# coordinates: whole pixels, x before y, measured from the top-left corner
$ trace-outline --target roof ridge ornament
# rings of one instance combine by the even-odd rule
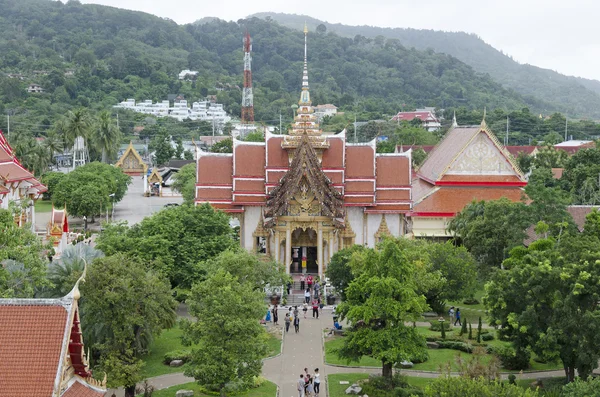
[[[485,120],[486,116],[486,108],[484,105],[483,119],[482,117],[481,125],[481,129],[486,129],[488,128],[487,124]]]

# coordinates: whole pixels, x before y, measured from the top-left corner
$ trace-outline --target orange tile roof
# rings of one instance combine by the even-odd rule
[[[0,163],[0,177],[10,182],[15,181],[33,178],[32,174],[17,163],[13,162],[6,162],[4,163]]]
[[[54,385],[58,369],[68,315],[66,309],[60,305],[36,305],[33,300],[20,300],[25,304],[11,304],[7,305],[0,301],[0,397],[48,397],[53,395]],[[60,300],[50,300],[56,302]]]
[[[562,178],[562,176],[564,172],[564,168],[553,168],[551,169],[553,176],[554,179],[558,179]]]
[[[464,175],[446,174],[439,180],[442,182],[472,182],[495,183],[501,183],[505,182],[508,183],[512,182],[517,183],[522,183],[521,179],[515,175]]]
[[[102,391],[99,391],[87,385],[83,384],[76,380],[62,395],[61,397],[102,397],[108,394]]]
[[[487,187],[483,188],[479,187],[443,187],[422,199],[422,201],[416,203],[413,208],[413,216],[427,216],[426,213],[432,213],[452,215],[458,213],[468,204],[474,200],[478,201],[485,200],[496,200],[505,197],[514,202],[521,201],[524,191],[519,187],[501,188]]]

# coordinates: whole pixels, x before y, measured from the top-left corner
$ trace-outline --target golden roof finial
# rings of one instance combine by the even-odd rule
[[[487,124],[485,120],[486,116],[486,107],[484,107],[483,118],[482,117],[481,127],[482,129],[486,129],[487,128]]]
[[[305,20],[304,30],[304,34],[307,34],[308,32],[307,24]]]
[[[84,263],[84,269],[81,276],[80,277],[77,281],[71,293],[74,300],[79,300],[81,293],[80,295],[79,286],[80,282],[85,282],[85,279],[87,271],[87,262],[84,257],[82,259]]]

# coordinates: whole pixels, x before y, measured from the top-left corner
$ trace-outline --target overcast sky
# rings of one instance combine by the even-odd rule
[[[384,0],[357,1],[353,0],[302,0],[290,1],[246,0],[169,0],[81,0],[85,3],[95,3],[142,11],[171,19],[179,23],[189,23],[208,16],[235,21],[256,12],[281,12],[307,15],[333,23],[340,23],[352,25],[369,25],[385,27],[405,27],[475,33],[491,45],[512,56],[517,61],[555,70],[565,74],[600,80],[600,1],[596,0]]]

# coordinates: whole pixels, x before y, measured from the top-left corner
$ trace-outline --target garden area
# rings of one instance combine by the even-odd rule
[[[448,369],[453,372],[459,371],[460,367],[458,357],[467,361],[472,358],[475,350],[480,347],[480,354],[478,358],[482,364],[489,365],[493,358],[497,358],[502,372],[533,372],[555,370],[559,370],[563,368],[559,362],[551,363],[542,362],[534,355],[523,353],[523,357],[517,355],[510,342],[497,339],[495,330],[487,329],[481,329],[480,342],[477,342],[477,329],[471,328],[471,332],[461,333],[461,327],[451,327],[446,323],[447,330],[442,338],[440,324],[435,322],[429,327],[420,326],[416,328],[418,333],[426,338],[428,347],[427,352],[429,357],[424,361],[414,359],[409,369],[421,371],[437,372]],[[343,336],[325,338],[325,359],[327,364],[342,366],[363,367],[381,367],[381,361],[365,355],[357,362],[350,362],[340,357],[335,353],[343,346],[344,340]]]
[[[183,346],[182,342],[183,330],[177,325],[170,329],[163,330],[159,337],[155,338],[151,344],[149,350],[151,352],[142,358],[145,364],[142,371],[142,378],[149,378],[166,374],[183,372],[185,367],[181,366],[173,367],[169,365],[172,360],[182,360],[184,364],[189,359],[191,347]],[[275,328],[267,330],[267,340],[268,352],[265,358],[274,356],[280,353],[281,349],[282,337],[280,330]]]
[[[369,374],[361,373],[344,373],[342,374],[331,374],[327,376],[329,393],[329,397],[343,397],[347,396],[346,389],[353,385],[357,385],[363,389],[362,393],[373,393],[369,386],[369,381],[373,382],[373,378]],[[517,377],[514,381],[514,385],[521,389],[524,394],[528,391],[532,392],[537,389],[538,393],[537,396],[561,396],[561,390],[566,382],[565,377],[554,377],[534,379],[520,379]],[[426,387],[435,382],[444,382],[444,380],[437,381],[437,378],[430,378],[402,375],[395,376],[397,384],[397,389],[404,389],[401,391],[395,390],[389,395],[400,396],[430,396],[425,391]],[[375,377],[375,386],[381,382],[380,377]],[[508,385],[510,381],[506,380],[501,382],[501,385]],[[517,394],[505,394],[510,396],[523,395],[517,392]],[[455,382],[462,382],[454,377]],[[380,394],[368,394],[369,396]]]
[[[207,392],[205,388],[199,385],[195,382],[188,383],[159,390],[154,390],[151,397],[172,397],[176,395],[177,391],[182,390],[192,390],[194,393],[194,397],[207,397],[217,395],[213,392]],[[256,381],[260,384],[244,392],[235,395],[238,397],[275,397],[277,393],[277,386],[273,383],[260,378]],[[143,396],[143,394],[138,394],[138,396]]]

